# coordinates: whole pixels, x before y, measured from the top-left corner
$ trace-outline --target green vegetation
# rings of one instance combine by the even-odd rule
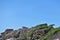
[[[0,35],[0,38],[2,38],[2,35]]]
[[[19,34],[14,34],[14,37],[17,38],[19,37]]]
[[[23,40],[27,40],[27,38],[31,38],[31,40],[50,40],[50,38],[59,32],[60,32],[60,27],[56,28],[52,27],[55,25],[53,24],[49,25],[47,23],[43,24],[37,25],[31,28],[27,28],[23,29],[16,31],[18,30],[14,31],[13,37],[14,35],[14,38],[21,38]],[[0,38],[2,38],[2,35],[0,35]],[[21,34],[20,35],[20,33],[21,33]]]
[[[27,40],[27,34],[22,34],[24,35],[21,35],[22,40]]]
[[[44,24],[38,25],[32,28],[35,30],[31,30],[28,35],[31,36],[32,36],[33,32],[36,30],[40,29],[44,29],[48,31],[45,36],[43,36],[39,35],[41,36],[40,39],[41,40],[49,40],[49,36],[50,37],[60,31],[60,27],[58,28],[53,28],[54,24],[48,25],[46,23]]]

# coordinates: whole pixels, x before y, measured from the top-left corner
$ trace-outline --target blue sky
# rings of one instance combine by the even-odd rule
[[[0,0],[0,32],[2,32],[6,29],[8,28],[17,29],[22,27],[23,26],[31,27],[37,25],[37,24],[46,23],[51,24],[55,24],[55,28],[56,26],[60,26],[59,24],[60,24],[59,20],[60,22],[60,0]]]

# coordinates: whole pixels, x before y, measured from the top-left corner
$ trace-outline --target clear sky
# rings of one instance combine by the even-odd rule
[[[22,27],[23,26],[31,27],[37,25],[37,24],[46,23],[51,24],[55,24],[55,28],[57,26],[59,26],[60,22],[60,0],[0,0],[0,32],[4,31],[5,29],[10,28],[17,29]]]

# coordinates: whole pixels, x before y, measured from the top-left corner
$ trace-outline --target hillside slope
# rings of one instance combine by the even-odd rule
[[[56,28],[52,27],[55,25],[53,24],[49,25],[45,23],[46,24],[43,24],[37,25],[31,28],[28,28],[24,26],[23,28],[16,30],[10,29],[6,29],[5,32],[1,33],[0,38],[0,40],[60,40],[60,27]]]

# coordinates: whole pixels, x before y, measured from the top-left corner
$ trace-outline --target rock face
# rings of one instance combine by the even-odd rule
[[[60,32],[58,32],[58,33],[52,36],[51,39],[52,40],[60,40]]]
[[[2,39],[5,40],[10,38],[13,37],[13,31],[14,33],[13,29],[6,29],[5,32],[1,33],[2,35]]]
[[[5,39],[8,40],[17,40],[14,38],[8,38],[10,39]]]
[[[42,29],[38,29],[40,30],[36,30],[33,34],[33,39],[38,39],[45,34],[44,30]]]
[[[10,29],[6,29],[5,32],[1,33],[2,38],[1,36],[0,39],[1,40],[60,40],[60,28],[55,29],[57,28],[52,28],[54,27],[46,24],[41,24],[34,27],[30,28],[28,28],[24,26],[23,27],[23,28],[16,30]],[[56,31],[57,31],[57,32],[56,33]],[[53,34],[53,32],[54,32],[54,33]]]

